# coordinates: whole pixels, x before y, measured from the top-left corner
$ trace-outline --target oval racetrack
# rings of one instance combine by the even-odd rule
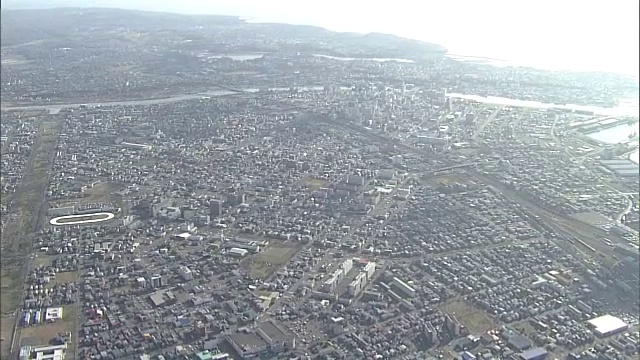
[[[50,220],[50,224],[56,226],[73,225],[94,223],[101,222],[113,219],[116,216],[112,213],[108,212],[100,212],[98,213],[87,214],[73,215],[69,215],[57,217]]]

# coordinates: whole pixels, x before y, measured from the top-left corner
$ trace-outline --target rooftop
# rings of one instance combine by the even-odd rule
[[[238,332],[233,334],[229,335],[229,339],[233,342],[239,347],[244,349],[248,349],[256,347],[265,346],[267,345],[264,340],[254,333],[248,333]]]
[[[544,349],[539,347],[535,348],[533,348],[519,354],[520,358],[525,360],[538,358],[539,357],[545,355],[549,353]]]
[[[263,331],[270,339],[280,342],[288,340],[291,338],[291,335],[279,326],[271,321],[267,321],[259,324],[259,329]]]
[[[589,320],[588,322],[595,330],[597,332],[601,334],[606,334],[611,333],[628,326],[624,321],[614,316],[608,314]]]

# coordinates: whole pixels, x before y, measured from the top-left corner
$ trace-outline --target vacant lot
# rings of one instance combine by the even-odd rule
[[[252,277],[258,278],[263,280],[267,278],[272,274],[280,267],[285,264],[295,255],[299,248],[293,244],[275,243],[267,246],[261,253],[251,257],[246,260],[248,265],[249,273]]]
[[[447,303],[441,307],[442,311],[451,315],[455,314],[459,321],[472,333],[478,333],[492,329],[498,326],[482,311],[473,307],[464,300],[454,300],[448,303]]]
[[[571,216],[580,221],[593,226],[599,226],[609,224],[611,224],[613,221],[598,213],[592,212],[587,212],[583,213],[578,213]]]

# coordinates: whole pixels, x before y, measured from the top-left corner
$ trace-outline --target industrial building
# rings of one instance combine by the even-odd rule
[[[615,159],[611,160],[601,160],[600,163],[604,167],[616,175],[623,177],[638,177],[640,172],[639,165],[627,159]]]
[[[47,309],[45,313],[45,321],[48,322],[54,322],[60,319],[62,319],[63,313],[63,308],[61,307],[52,307]]]
[[[518,354],[517,358],[520,360],[543,360],[547,357],[548,353],[545,349],[537,347]]]
[[[21,360],[64,360],[66,356],[67,345],[66,343],[61,345],[57,345],[49,346],[51,345],[35,346],[24,346],[20,349],[19,358]]]
[[[597,337],[606,337],[611,336],[625,331],[630,327],[624,321],[616,317],[607,314],[590,320],[586,323],[593,329],[593,331]]]
[[[227,252],[229,255],[237,257],[244,257],[248,254],[249,250],[240,248],[234,247],[230,249]]]
[[[424,134],[420,134],[416,135],[416,139],[419,144],[446,146],[449,142],[450,138],[445,136],[439,136],[435,134],[434,134],[422,133]]]
[[[393,279],[391,285],[408,297],[415,297],[416,293],[415,289],[407,284],[403,281],[397,277],[393,277]]]
[[[247,359],[261,356],[268,353],[277,354],[291,350],[296,348],[295,336],[271,320],[259,324],[255,329],[248,329],[246,328],[226,337],[227,342],[230,344],[242,359]]]

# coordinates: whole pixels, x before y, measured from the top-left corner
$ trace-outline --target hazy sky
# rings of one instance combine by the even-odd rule
[[[210,13],[241,16],[259,20],[324,26],[330,30],[364,32],[384,32],[445,45],[453,54],[483,56],[504,59],[521,64],[542,67],[581,70],[610,70],[637,75],[639,64],[639,0],[394,0],[390,1],[374,0],[148,0],[41,0],[42,4],[66,2],[92,3],[104,6],[190,13]]]

